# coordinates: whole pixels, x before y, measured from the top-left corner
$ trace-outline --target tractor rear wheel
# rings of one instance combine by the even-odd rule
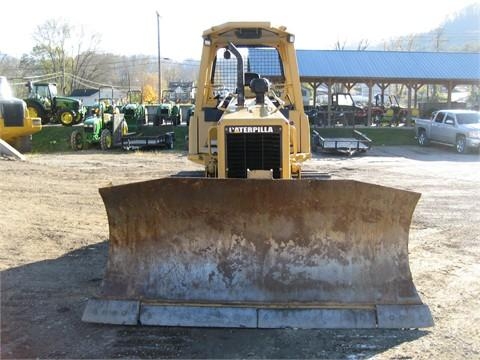
[[[111,149],[112,145],[112,135],[109,129],[103,129],[101,133],[100,142],[100,146],[102,150],[106,150]]]
[[[85,116],[84,113],[81,112],[77,114],[76,115],[74,119],[74,124],[78,124],[82,122],[83,121]]]
[[[61,110],[58,115],[58,119],[62,125],[67,126],[71,126],[75,123],[75,119],[76,117],[74,112],[70,110]]]
[[[72,150],[76,151],[81,150],[83,149],[84,145],[83,137],[82,133],[78,130],[75,130],[71,133],[70,142]]]
[[[41,107],[41,106],[35,103],[32,103],[27,105],[28,112],[30,117],[40,117],[42,125],[49,123],[50,121],[49,117],[46,114]]]

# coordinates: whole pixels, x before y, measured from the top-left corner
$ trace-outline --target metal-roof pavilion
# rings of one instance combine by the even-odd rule
[[[343,50],[339,51],[323,50],[297,50],[297,58],[301,80],[306,81],[326,82],[330,80],[336,82],[355,82],[359,83],[378,82],[422,84],[436,84],[449,85],[447,84],[464,85],[468,84],[477,85],[480,81],[480,53],[430,52],[375,51],[357,51]]]
[[[383,93],[390,84],[401,84],[406,86],[408,93],[408,108],[411,112],[412,104],[412,92],[414,92],[414,103],[417,104],[417,91],[424,85],[432,84],[446,86],[448,93],[447,106],[451,106],[451,94],[456,85],[480,85],[480,53],[448,52],[417,52],[395,51],[364,51],[342,50],[297,50],[297,58],[300,76],[300,80],[310,84],[316,92],[317,88],[323,84],[327,85],[330,100],[333,85],[340,83],[350,91],[357,84],[365,84],[369,90],[369,103],[372,103],[374,85],[378,86]],[[371,121],[370,110],[367,118]],[[314,104],[317,99],[314,95]]]

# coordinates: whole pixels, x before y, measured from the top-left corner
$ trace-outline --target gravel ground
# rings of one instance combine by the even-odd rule
[[[98,192],[99,187],[168,176],[179,171],[201,169],[186,159],[185,153],[175,151],[134,153],[88,151],[80,153],[29,155],[26,162],[0,160],[0,196],[1,358],[282,358],[407,359],[480,359],[480,280],[479,204],[480,160],[479,154],[457,155],[450,148],[436,147],[422,148],[412,147],[374,147],[366,155],[349,157],[317,154],[305,165],[310,169],[330,174],[333,179],[353,179],[420,192],[422,196],[413,217],[409,246],[411,268],[416,286],[424,302],[428,304],[434,317],[435,327],[423,330],[280,330],[131,327],[82,323],[80,319],[87,300],[98,290],[103,274],[107,254],[108,225],[104,207]]]

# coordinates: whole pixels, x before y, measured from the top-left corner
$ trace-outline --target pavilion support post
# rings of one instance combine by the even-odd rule
[[[457,85],[452,82],[453,81],[449,81],[446,87],[447,87],[447,107],[450,108],[451,108],[452,104],[452,93],[454,89],[456,86]]]
[[[317,103],[317,91],[319,87],[320,87],[322,83],[320,82],[309,82],[308,84],[312,87],[313,91],[313,107],[316,107]]]
[[[413,85],[414,95],[413,106],[414,108],[418,108],[418,91],[425,85],[423,84],[415,84]]]
[[[384,106],[385,104],[384,100],[385,92],[385,90],[391,85],[388,83],[379,83],[375,84],[380,88],[380,103],[375,104],[378,106]]]
[[[345,83],[343,83],[344,88],[345,86],[346,91],[350,93],[353,88],[356,84],[355,82],[350,82],[352,83],[347,82]]]
[[[412,107],[412,86],[411,82],[406,84],[407,88],[407,111],[406,122],[406,126],[411,126]]]
[[[330,79],[328,79],[327,88],[328,86],[328,96],[327,115],[327,119],[328,127],[331,127],[332,115],[332,85],[333,87],[332,80]]]
[[[367,84],[368,90],[368,104],[370,104],[370,106],[368,106],[367,116],[367,120],[368,126],[371,126],[372,124],[372,108],[371,104],[373,104],[373,91],[374,83],[371,81],[370,80]],[[383,95],[382,98],[383,100]]]

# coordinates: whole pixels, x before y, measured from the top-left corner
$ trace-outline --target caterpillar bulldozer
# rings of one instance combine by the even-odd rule
[[[110,234],[107,268],[99,293],[87,303],[82,320],[89,322],[137,325],[268,328],[413,328],[433,326],[433,321],[428,306],[422,303],[413,282],[408,259],[408,236],[411,218],[420,194],[378,185],[349,180],[331,180],[302,176],[302,163],[310,158],[310,132],[308,119],[304,113],[294,43],[294,35],[267,22],[235,22],[213,27],[203,32],[203,45],[195,110],[189,122],[189,159],[204,166],[201,178],[176,176],[99,189],[106,207]],[[230,89],[230,93],[220,97],[214,91],[220,87]]]

